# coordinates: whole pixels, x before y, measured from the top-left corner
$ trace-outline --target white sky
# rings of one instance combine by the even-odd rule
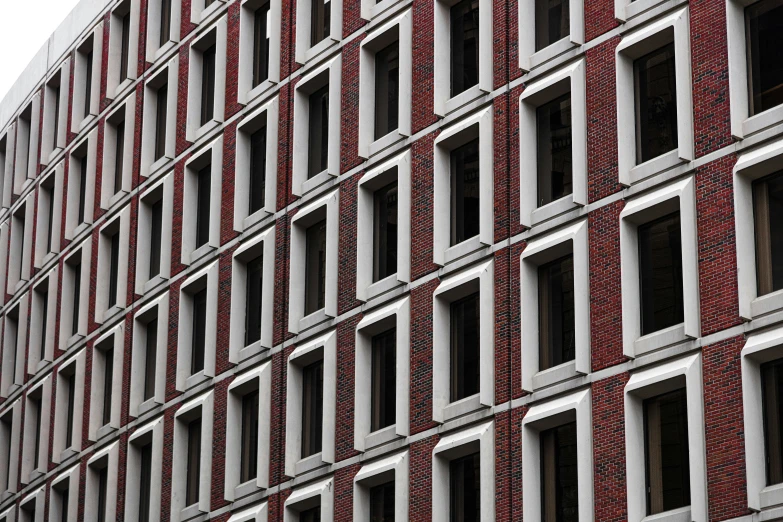
[[[30,61],[62,21],[78,2],[78,0],[0,0],[0,99],[1,101]]]

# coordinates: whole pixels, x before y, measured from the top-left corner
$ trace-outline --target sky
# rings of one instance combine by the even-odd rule
[[[1,101],[30,61],[49,37],[78,2],[78,0],[0,0],[0,99]]]

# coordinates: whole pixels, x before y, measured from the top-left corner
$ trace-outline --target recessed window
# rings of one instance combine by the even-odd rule
[[[61,481],[52,487],[52,506],[50,518],[53,522],[69,522],[70,491],[68,479]]]
[[[154,160],[156,161],[164,157],[166,150],[167,117],[168,97],[168,84],[164,84],[156,90],[155,115],[155,130],[154,153]]]
[[[394,522],[395,518],[395,504],[394,500],[395,488],[395,484],[393,480],[370,488],[370,520],[373,522]]]
[[[37,350],[39,355],[39,361],[43,361],[47,359],[47,333],[49,319],[48,315],[49,293],[48,285],[40,285],[35,289],[34,294],[36,301],[35,305],[39,311],[37,315],[38,324],[33,326],[41,333],[39,339],[40,343],[38,347],[34,346],[30,350]]]
[[[781,416],[783,412],[783,360],[778,359],[761,365],[761,376],[762,404],[764,424],[764,445],[766,461],[766,486],[783,483],[783,438],[779,429]]]
[[[200,488],[201,445],[201,418],[197,418],[189,422],[187,426],[186,480],[185,497],[185,507],[191,506],[199,502]]]
[[[762,296],[778,290],[783,289],[783,239],[779,234],[772,234],[773,226],[783,218],[783,172],[777,172],[753,182],[753,197],[754,225],[756,249],[756,264],[758,295]]]
[[[8,396],[12,390],[12,386],[22,383],[17,381],[17,364],[19,356],[19,350],[20,306],[16,306],[6,314],[5,319],[3,350],[3,369],[2,373],[3,387],[3,395]],[[25,324],[26,318],[23,313],[22,327]]]
[[[451,340],[451,401],[455,402],[479,393],[479,374],[480,360],[479,337],[479,294],[475,293],[451,303],[450,308]]]
[[[638,227],[641,298],[641,334],[646,335],[684,322],[683,295],[683,282],[680,213],[675,212]]]
[[[321,507],[319,506],[313,508],[302,511],[299,514],[299,522],[321,522]]]
[[[85,86],[84,97],[83,112],[82,117],[85,118],[90,115],[90,109],[92,104],[92,100],[93,92],[92,94],[93,62],[94,59],[92,46],[83,52]]]
[[[197,173],[196,200],[196,226],[195,246],[196,249],[208,243],[210,234],[211,192],[211,163],[200,169]]]
[[[193,294],[192,299],[193,306],[192,329],[191,362],[190,373],[193,375],[204,370],[206,341],[207,292],[206,287]]]
[[[163,216],[163,197],[151,204],[150,211],[150,233],[149,256],[149,267],[148,280],[160,274],[161,264],[162,240]]]
[[[102,425],[107,425],[111,420],[112,386],[114,367],[114,354],[113,345],[109,345],[106,349],[102,351],[104,371],[103,374],[103,391],[102,398],[103,402],[101,415]]]
[[[308,161],[308,180],[326,170],[328,166],[329,118],[329,87],[328,83],[309,95],[308,105],[309,109],[308,124],[309,135],[308,142],[309,146]],[[315,3],[319,0],[313,0]]]
[[[201,52],[202,62],[201,80],[200,125],[204,125],[213,119],[215,108],[215,92],[216,60],[216,45],[213,44]]]
[[[539,372],[575,359],[575,320],[574,297],[574,265],[573,255],[569,255],[540,266],[538,270],[539,280],[538,284],[539,298]]]
[[[535,50],[539,51],[569,35],[569,0],[535,0]]]
[[[65,385],[64,389],[66,400],[66,408],[65,441],[64,448],[68,449],[72,447],[74,442],[74,425],[76,390],[76,373],[74,371],[65,376]]]
[[[243,484],[258,477],[258,454],[259,422],[259,390],[256,389],[242,396],[241,457],[240,483]]]
[[[110,236],[110,255],[109,278],[109,286],[108,307],[118,306],[117,298],[118,296],[119,272],[120,244],[120,232],[119,230]]]
[[[779,0],[764,0],[753,3],[745,8],[745,17],[748,59],[749,101],[749,115],[753,116],[783,103],[783,67],[780,62],[777,50],[783,45],[783,33],[780,29],[783,18],[783,3]]]
[[[260,210],[265,206],[266,173],[267,127],[265,125],[250,135],[250,164],[249,187],[249,216]]]
[[[576,422],[570,422],[563,425],[540,432],[542,516],[542,520],[549,521],[574,522],[578,521],[577,445],[577,435]]]
[[[673,42],[636,59],[633,64],[636,95],[635,105],[636,117],[637,163],[640,164],[676,149],[678,145],[675,56],[675,47]]]
[[[145,337],[144,352],[145,356],[144,361],[143,402],[153,398],[155,394],[155,381],[157,365],[157,357],[158,323],[158,317],[156,316],[145,325],[146,334]]]
[[[256,87],[269,78],[270,38],[270,10],[271,0],[262,4],[253,14],[253,54],[252,87]]]
[[[80,308],[81,292],[81,272],[82,266],[81,259],[77,258],[74,263],[69,264],[69,270],[71,274],[72,288],[71,298],[72,312],[72,318],[70,331],[71,335],[76,335],[79,331],[80,318],[81,312]]]
[[[479,140],[475,139],[451,151],[451,247],[479,235],[479,193],[480,189],[479,184],[480,167],[479,162]]]
[[[160,48],[170,40],[172,14],[172,0],[157,0],[160,4],[159,35],[159,39],[158,43]]]
[[[98,499],[97,518],[97,522],[106,522],[107,520],[106,514],[107,506],[108,475],[108,467],[103,467],[98,472]]]
[[[644,412],[647,501],[647,515],[653,515],[690,505],[690,480],[687,405],[685,388],[647,399],[643,403]]]
[[[321,452],[322,448],[323,414],[324,364],[322,359],[302,368],[302,412],[301,457],[306,458]]]
[[[257,257],[247,263],[246,268],[247,272],[246,303],[245,338],[244,346],[248,346],[261,340],[262,314],[263,278],[263,253]]]
[[[150,522],[152,475],[153,443],[150,441],[139,448],[140,458],[140,466],[138,478],[139,489],[138,514],[138,522]]]
[[[449,504],[450,522],[477,522],[481,521],[480,482],[480,452],[454,459],[449,462]]]
[[[325,307],[326,273],[326,220],[322,220],[308,228],[306,232],[306,240],[305,297],[305,317]]]
[[[397,273],[398,239],[398,184],[396,180],[375,191],[373,198],[374,202],[373,237],[374,241],[373,256],[373,282],[377,282]]]
[[[77,173],[78,187],[78,212],[76,226],[80,225],[85,222],[86,212],[86,194],[88,183],[88,178],[87,174],[88,170],[88,159],[86,154],[78,158],[78,169]]]
[[[398,40],[375,53],[375,130],[374,134],[376,140],[385,136],[398,128],[399,104],[399,84],[400,80],[399,67],[400,53]]]
[[[479,83],[479,0],[461,0],[450,8],[451,78],[451,98],[458,95]]]
[[[571,118],[571,95],[568,93],[540,106],[536,110],[538,145],[537,157],[538,193],[538,206],[543,206],[573,193],[572,133]]]
[[[131,17],[130,10],[121,16],[121,23],[120,27],[121,33],[120,62],[120,83],[128,78],[128,69],[130,50]]]
[[[372,349],[371,404],[371,433],[396,424],[396,329],[391,329],[372,337]]]
[[[30,415],[34,419],[33,440],[33,470],[38,469],[40,462],[40,440],[42,428],[42,397],[38,396],[39,397],[32,397],[28,402],[28,407],[29,409],[26,414]]]
[[[310,39],[310,46],[312,47],[329,37],[330,33],[331,0],[311,0]]]

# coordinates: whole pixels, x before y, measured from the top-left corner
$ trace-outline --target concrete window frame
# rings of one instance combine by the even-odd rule
[[[45,368],[49,367],[54,360],[55,336],[57,323],[56,318],[58,294],[59,266],[55,264],[47,274],[43,275],[35,285],[30,293],[31,299],[31,325],[37,325],[30,329],[29,351],[27,359],[27,374],[36,375]],[[45,291],[46,299],[46,339],[41,338],[43,332],[39,326],[43,323],[42,315],[44,310],[42,294],[41,290]],[[44,343],[43,359],[38,348]]]
[[[297,196],[301,196],[340,174],[341,126],[341,106],[342,92],[341,88],[342,54],[337,55],[311,71],[298,81],[294,89],[293,154],[292,177],[292,193]],[[327,85],[329,92],[327,169],[308,180],[309,136],[309,95]],[[342,0],[329,0],[334,3]]]
[[[38,159],[38,150],[40,129],[41,97],[40,91],[35,93],[30,101],[17,118],[16,133],[15,167],[14,171],[13,190],[15,194],[21,194],[32,182],[37,177]]]
[[[627,357],[634,358],[654,350],[700,336],[700,324],[698,248],[695,188],[695,178],[691,176],[628,200],[620,215],[620,250],[621,260],[623,352]],[[637,227],[678,210],[680,214],[683,285],[683,323],[642,336],[641,331],[640,266]]]
[[[65,239],[72,240],[84,234],[90,227],[94,220],[94,211],[98,148],[97,143],[98,131],[96,127],[72,149],[69,158],[69,172],[66,193],[66,216]],[[84,221],[79,224],[80,168],[82,161],[87,161],[86,172],[86,185],[84,204]]]
[[[165,403],[165,387],[167,358],[169,311],[169,294],[167,290],[162,295],[138,310],[133,318],[133,342],[131,350],[131,366],[129,412],[131,416],[138,417],[160,405]],[[148,322],[158,318],[154,395],[144,402],[144,384],[146,364],[146,334]]]
[[[75,62],[74,68],[73,85],[71,124],[71,132],[78,134],[92,122],[96,119],[100,111],[101,61],[103,42],[103,20],[97,24],[77,46],[74,52]],[[91,50],[93,54],[92,74],[90,79],[86,77],[87,71],[86,56]],[[87,90],[88,81],[91,94],[89,107],[85,107],[86,100],[84,94]]]
[[[109,22],[110,26],[107,77],[107,97],[111,99],[119,98],[130,86],[134,84],[138,76],[139,41],[140,21],[140,0],[125,0],[111,11]],[[128,46],[128,60],[125,80],[121,81],[122,73],[121,68],[123,16],[130,13],[130,20]]]
[[[777,140],[754,150],[741,154],[733,168],[734,210],[736,233],[737,267],[737,279],[740,316],[747,321],[776,310],[783,309],[783,291],[777,291],[762,296],[758,295],[753,192],[753,181],[783,169],[783,140]]]
[[[100,208],[109,209],[115,206],[119,201],[123,200],[132,189],[134,154],[136,93],[132,91],[120,106],[104,119],[104,136],[103,145]],[[119,191],[114,185],[116,162],[117,142],[117,126],[122,122],[124,126],[122,168]]]
[[[16,504],[12,504],[12,505],[0,514],[0,522],[16,522]]]
[[[614,0],[614,18],[621,23],[629,22],[633,19],[652,10],[652,9],[666,2],[663,0]]]
[[[183,404],[177,411],[174,418],[173,452],[171,510],[170,521],[177,522],[188,520],[210,512],[210,507],[212,468],[214,391],[209,391]],[[188,424],[197,418],[201,418],[201,438],[200,457],[199,496],[198,502],[190,506],[185,506],[188,441]]]
[[[279,96],[276,95],[241,121],[237,126],[236,141],[233,226],[235,231],[244,232],[275,213],[277,206],[277,182],[278,168]],[[251,136],[263,127],[266,131],[264,204],[262,208],[251,214],[248,195],[250,190],[250,173],[252,162]]]
[[[148,178],[153,177],[167,168],[176,157],[176,119],[179,71],[179,55],[174,55],[166,65],[151,76],[145,83],[144,90],[143,120],[142,124],[141,145],[140,177]],[[160,88],[166,86],[166,138],[163,156],[157,160],[154,159],[155,153],[157,122],[157,105]]]
[[[268,518],[268,505],[266,501],[256,506],[238,512],[234,512],[227,522],[267,522]]]
[[[410,361],[410,297],[405,297],[374,310],[363,317],[356,327],[355,346],[355,389],[354,448],[358,451],[363,451],[409,435]],[[396,379],[395,397],[396,401],[395,424],[374,432],[371,428],[372,402],[372,337],[391,329],[395,329]]]
[[[284,505],[283,522],[298,522],[300,512],[320,506],[320,522],[333,522],[334,518],[334,477],[329,477],[305,486],[300,489],[295,489],[286,500]]]
[[[522,421],[522,435],[523,491],[526,492],[523,508],[525,520],[542,520],[542,500],[540,432],[575,421],[577,433],[577,477],[579,486],[578,503],[578,515],[581,520],[592,520],[594,511],[593,475],[592,417],[591,412],[591,392],[589,388],[537,404],[529,409]]]
[[[305,64],[310,61],[315,62],[319,59],[342,40],[343,23],[343,0],[330,0],[330,28],[329,35],[315,45],[311,44],[311,24],[312,0],[304,0],[296,3],[295,24],[296,29],[295,40],[295,59],[298,64]]]
[[[706,448],[705,444],[701,353],[696,353],[633,373],[624,390],[625,432],[625,448],[643,448],[645,444],[644,414],[643,403],[644,399],[679,389],[685,389],[687,405],[691,503],[689,507],[669,511],[655,516],[655,521],[676,522],[684,520],[704,521],[708,519],[706,463]],[[640,522],[647,519],[645,467],[645,453],[641,451],[626,452],[626,472],[629,522]]]
[[[220,246],[220,224],[223,164],[223,136],[221,135],[192,155],[185,165],[184,174],[181,262],[186,265],[191,265],[213,252]],[[211,192],[209,213],[210,217],[208,242],[196,249],[197,231],[196,227],[198,208],[197,200],[198,196],[198,171],[210,165],[210,184]]]
[[[266,489],[270,486],[270,433],[272,374],[272,363],[268,361],[260,366],[236,377],[228,387],[227,396],[226,453],[226,469],[224,499],[231,502]],[[259,406],[258,416],[257,467],[257,478],[240,484],[242,434],[242,423],[243,399],[245,395],[258,390]]]
[[[263,4],[264,0],[241,0],[240,16],[239,53],[238,101],[240,104],[247,105],[274,87],[280,80],[280,72],[282,5],[282,0],[269,0],[269,51],[268,78],[253,88],[254,28],[254,18],[256,10]]]
[[[434,60],[434,111],[436,115],[443,117],[492,91],[493,75],[493,9],[491,0],[479,0],[479,40],[478,47],[479,61],[478,84],[455,96],[451,97],[451,52],[450,29],[451,25],[450,10],[459,0],[434,0],[434,56],[442,58]]]
[[[216,259],[213,263],[188,278],[180,287],[179,302],[179,317],[176,378],[176,390],[185,391],[215,376],[215,366],[218,318],[218,280],[219,276],[218,263]],[[206,288],[207,296],[205,339],[204,368],[195,374],[190,374],[191,362],[191,349],[193,325],[193,295]]]
[[[2,193],[0,199],[0,205],[4,211],[11,206],[11,196],[13,181],[14,153],[15,149],[16,127],[16,122],[11,122],[7,128],[5,134],[0,139],[0,173],[2,177],[0,184],[2,188]]]
[[[522,323],[521,346],[522,389],[531,393],[544,387],[591,373],[589,261],[588,223],[585,219],[530,241],[520,256],[520,280],[521,296],[520,303]],[[542,371],[539,370],[539,267],[568,254],[573,256],[575,344],[575,360]]]
[[[121,422],[123,386],[123,371],[125,334],[124,321],[94,340],[92,347],[91,389],[88,434],[88,441],[98,441],[115,433],[120,427]],[[113,350],[111,393],[108,397],[104,395],[106,360],[106,350]],[[104,425],[102,417],[105,400],[110,400],[110,418],[108,423]]]
[[[203,33],[189,44],[189,62],[187,106],[186,140],[192,143],[197,141],[211,131],[218,128],[224,120],[225,110],[227,34],[227,22],[225,15],[207,31]],[[202,80],[203,64],[203,52],[213,45],[215,46],[215,76],[213,113],[210,120],[203,125],[201,123]],[[210,8],[222,5],[222,0],[216,0]],[[192,5],[195,11],[197,2]]]
[[[87,336],[89,320],[90,272],[91,262],[92,240],[88,238],[75,248],[63,263],[64,269],[61,276],[61,303],[73,303],[73,293],[76,291],[80,292],[79,311],[73,310],[71,306],[61,306],[60,329],[59,341],[61,350],[66,351],[74,346]],[[79,314],[77,333],[72,335],[71,330],[74,312]],[[79,282],[74,280],[73,264],[81,263]]]
[[[48,375],[31,387],[25,395],[25,420],[23,430],[23,441],[21,479],[22,483],[29,484],[36,481],[48,472],[48,444],[51,416],[52,376]],[[31,406],[33,401],[38,401],[41,409],[40,422],[40,430],[37,434],[36,417],[29,414]],[[38,465],[35,467],[35,444],[36,434],[43,442],[38,449]]]
[[[487,260],[442,279],[433,296],[432,332],[433,358],[433,420],[441,424],[449,420],[486,407],[494,407],[494,330],[495,326],[494,305],[494,259]],[[455,402],[450,401],[450,337],[450,304],[475,292],[479,292],[479,338],[480,348],[479,393]]]
[[[207,6],[207,0],[191,0],[191,11],[190,22],[196,25],[200,24],[206,20],[221,8],[225,4],[227,0],[213,0],[212,4]]]
[[[39,183],[36,218],[36,231],[34,261],[35,268],[41,268],[48,265],[51,261],[57,258],[61,250],[61,242],[63,193],[64,161],[57,164]],[[49,229],[49,208],[54,212],[51,218],[51,232]],[[47,243],[51,234],[51,246]]]
[[[71,446],[66,447],[67,414],[68,410],[68,399],[66,391],[68,386],[68,379],[69,375],[75,375],[75,383],[74,412],[83,412],[84,406],[84,387],[86,372],[86,349],[82,349],[59,365],[56,375],[56,398],[54,418],[54,435],[52,455],[52,461],[56,464],[71,460],[81,452],[82,446],[82,414],[75,414],[72,422],[73,430],[73,437]]]
[[[7,397],[24,385],[25,377],[25,349],[27,345],[27,330],[29,303],[29,297],[26,293],[14,303],[8,306],[3,317],[3,340],[2,371],[0,378],[2,385],[1,397]]]
[[[386,22],[380,27],[371,31],[360,45],[360,77],[358,155],[366,159],[411,136],[412,60],[412,10],[408,9]],[[398,125],[397,129],[378,139],[374,139],[375,113],[375,54],[396,41],[398,43],[399,57],[398,80]]]
[[[79,504],[78,498],[79,496],[80,464],[76,464],[69,469],[60,474],[51,482],[50,489],[49,514],[49,520],[53,520],[73,522],[77,519]],[[63,509],[61,496],[63,491],[67,491],[68,499],[67,506],[69,511],[65,514],[61,513]],[[59,494],[54,492],[59,490]]]
[[[262,232],[238,247],[232,256],[231,301],[231,318],[229,348],[229,361],[238,364],[273,347],[274,321],[274,311],[276,228],[274,224]],[[263,256],[261,310],[261,333],[259,341],[245,346],[245,329],[247,313],[247,263],[257,258],[259,254]]]
[[[135,294],[145,295],[163,285],[171,276],[171,249],[173,222],[174,180],[174,174],[169,172],[140,195],[138,209],[138,232],[136,236],[136,253]],[[152,216],[152,206],[159,201],[162,201],[162,213],[160,259],[159,274],[150,279],[150,255]]]
[[[411,234],[411,151],[406,151],[365,172],[358,184],[357,252],[356,285],[356,297],[361,301],[366,302],[397,287],[410,282]],[[374,201],[374,192],[397,180],[398,201],[397,272],[377,282],[373,282],[373,269],[374,247],[373,243]]]
[[[587,128],[585,59],[582,58],[542,78],[527,85],[520,97],[519,106],[520,166],[520,221],[523,226],[530,227],[568,211],[582,207],[587,204]],[[573,190],[571,194],[542,206],[538,205],[537,197],[538,175],[538,141],[537,108],[558,98],[567,93],[571,95],[572,169]],[[571,3],[581,3],[581,0],[571,0]]]
[[[100,228],[98,236],[97,273],[95,296],[95,322],[103,324],[112,320],[124,311],[127,303],[128,285],[128,267],[130,247],[130,232],[131,210],[129,204],[107,223]],[[111,237],[119,233],[119,253],[117,272],[117,303],[109,305],[109,290],[111,275]]]
[[[476,425],[442,436],[434,448],[432,456],[432,522],[448,522],[450,518],[450,476],[449,465],[450,461],[472,454],[478,451],[480,455],[480,488],[481,522],[491,522],[495,520],[495,438],[494,419],[484,423]]]
[[[98,451],[87,461],[85,477],[84,522],[97,522],[101,520],[117,520],[117,500],[119,476],[119,441],[115,441],[108,446]],[[105,514],[102,519],[99,515],[99,474],[102,469],[107,469],[107,483],[105,505]]]
[[[44,101],[44,121],[42,129],[41,152],[41,163],[48,166],[66,146],[68,127],[67,123],[68,115],[68,102],[70,98],[70,83],[71,57],[66,57],[48,80],[45,86]],[[53,134],[57,128],[57,136]],[[57,91],[59,87],[59,101]],[[59,103],[59,110],[55,113]]]
[[[289,332],[296,334],[337,316],[338,245],[339,227],[339,190],[334,190],[299,209],[291,220],[290,251],[289,309],[288,326]],[[326,218],[325,307],[305,316],[306,231],[308,227]]]
[[[315,338],[296,347],[287,359],[286,426],[285,459],[285,475],[294,477],[311,470],[335,462],[336,405],[337,371],[336,357],[337,345],[337,332],[333,330],[325,334]],[[323,396],[322,451],[304,459],[301,458],[302,419],[302,395],[303,367],[323,359]]]
[[[30,193],[24,198],[24,202],[16,208],[11,217],[7,288],[7,292],[12,295],[16,295],[31,279],[33,243],[33,234],[35,210],[35,193]]]
[[[6,452],[0,452],[0,481],[3,485],[0,493],[0,497],[4,501],[10,498],[17,492],[19,447],[22,435],[21,422],[22,399],[18,398],[0,415],[3,427],[0,431],[0,442],[3,448],[10,447],[10,451]],[[5,429],[6,424],[10,429]],[[7,461],[10,457],[11,462]]]
[[[569,0],[569,34],[557,41],[538,51],[535,50],[535,0],[526,0],[518,2],[519,32],[519,67],[524,71],[528,72],[560,55],[584,44],[584,0]]]
[[[494,240],[494,167],[493,106],[490,105],[446,128],[437,137],[434,142],[434,195],[433,200],[434,212],[433,235],[434,239],[433,258],[434,263],[441,266],[492,244]],[[479,234],[456,245],[450,246],[451,203],[451,151],[475,139],[479,139]]]
[[[138,477],[141,471],[141,448],[148,444],[152,444],[152,451],[149,502],[150,506],[149,521],[159,522],[161,515],[159,507],[162,499],[163,450],[164,442],[164,422],[163,417],[159,417],[149,423],[135,430],[128,439],[127,448],[126,477]],[[139,482],[132,480],[126,480],[125,497],[125,507],[124,516],[125,520],[139,520],[139,506],[140,496]]]
[[[618,173],[620,183],[627,186],[694,159],[693,114],[689,19],[688,7],[684,7],[623,37],[616,49],[617,114],[618,136]],[[673,150],[637,165],[636,151],[634,60],[651,52],[673,41],[675,52],[675,69],[678,147]],[[636,0],[632,5],[642,3],[646,0]]]
[[[354,520],[370,520],[370,491],[373,487],[391,482],[394,482],[394,519],[399,520],[408,520],[409,508],[409,454],[407,450],[376,461],[364,464],[354,478],[353,485],[353,506]]]
[[[156,63],[162,56],[166,55],[173,49],[180,40],[181,18],[181,0],[171,0],[171,8],[169,34],[161,36],[161,28],[159,23],[147,23],[147,34],[145,50],[145,57],[147,62],[152,63]],[[160,2],[148,2],[148,9],[147,20],[161,20],[162,15]],[[159,43],[165,38],[164,44]]]
[[[45,503],[46,495],[45,486],[40,486],[39,488],[21,499],[19,505],[19,518],[20,522],[44,522],[45,512]]]

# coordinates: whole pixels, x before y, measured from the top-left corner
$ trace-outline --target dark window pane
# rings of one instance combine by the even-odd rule
[[[374,229],[373,268],[373,282],[377,282],[397,272],[398,218],[398,183],[395,181],[375,191],[374,196]]]
[[[748,61],[749,103],[750,115],[755,115],[783,103],[783,64],[778,53],[783,45],[783,0],[763,0],[749,5],[745,10]]]
[[[300,512],[299,517],[299,522],[321,522],[321,510],[320,506],[318,506],[313,508]]]
[[[98,503],[97,518],[98,522],[107,522],[106,516],[107,502],[108,476],[108,468],[103,466],[98,472]]]
[[[252,134],[250,140],[251,148],[249,186],[249,214],[253,214],[264,207],[265,197],[266,169],[266,127],[264,126]]]
[[[188,425],[188,440],[186,470],[186,492],[185,505],[190,506],[197,503],[199,499],[200,481],[201,449],[201,418],[190,421]]]
[[[211,185],[211,165],[207,165],[197,173],[197,209],[196,216],[197,220],[196,225],[196,249],[209,242],[210,221]]]
[[[680,219],[679,211],[638,227],[641,284],[642,326],[642,336],[676,325],[683,322],[683,286]]]
[[[102,419],[102,424],[105,425],[109,424],[111,417],[111,412],[113,376],[114,350],[111,348],[104,351],[103,355],[104,359],[104,377]]]
[[[451,303],[450,310],[451,336],[451,401],[454,402],[479,393],[479,366],[480,362],[479,331],[479,294],[475,293]]]
[[[395,41],[376,53],[375,58],[375,139],[378,139],[397,129],[398,125],[399,81],[399,42]]]
[[[4,481],[3,491],[10,489],[12,485],[10,482],[10,474],[12,455],[10,440],[13,432],[13,425],[11,417],[8,417],[2,420],[2,424],[4,439],[7,443],[5,448],[6,464],[4,471],[4,475],[5,483]]]
[[[308,179],[326,170],[328,165],[328,131],[329,97],[329,86],[325,85],[310,95],[309,100],[309,134]]]
[[[54,110],[53,123],[52,146],[53,149],[57,147],[59,131],[61,99],[60,100],[61,88],[61,84],[56,84],[58,85],[53,86],[54,92],[54,96],[55,106]],[[61,76],[59,81],[63,81]]]
[[[394,503],[394,482],[388,482],[370,488],[370,522],[394,522],[395,518]]]
[[[39,354],[39,360],[44,360],[46,355],[47,325],[48,327],[48,289],[37,293],[41,304],[40,324],[39,325],[41,336]]]
[[[539,370],[545,370],[573,360],[575,356],[574,284],[573,277],[573,256],[569,255],[539,267],[539,360]]]
[[[159,199],[151,205],[150,226],[149,276],[149,280],[160,274],[161,257],[162,237],[163,205],[163,200]]]
[[[163,85],[157,90],[156,97],[156,122],[155,149],[154,158],[156,161],[165,156],[167,112],[167,106],[168,100],[167,85]]]
[[[456,245],[479,234],[479,140],[476,139],[451,151],[451,246]]]
[[[161,14],[159,30],[159,46],[162,46],[169,41],[171,29],[171,0],[160,0],[161,10]]]
[[[129,60],[129,41],[131,28],[130,27],[130,11],[122,17],[121,24],[121,45],[120,68],[120,83],[128,78]]]
[[[536,0],[535,5],[535,50],[538,51],[566,37],[569,33],[569,0]]]
[[[575,421],[567,424],[540,432],[542,513],[542,522],[578,522],[577,448],[577,434]]]
[[[69,491],[66,487],[65,489],[59,489],[60,503],[60,522],[68,522],[69,502]]]
[[[324,220],[309,227],[306,232],[306,257],[305,290],[305,316],[325,307],[325,280],[326,258],[326,221]]]
[[[83,116],[86,117],[90,114],[90,110],[92,94],[93,58],[93,50],[91,49],[85,53],[85,95],[84,112]]]
[[[139,522],[148,522],[150,519],[150,501],[152,476],[152,443],[148,443],[140,448],[140,454],[141,460],[139,482]]]
[[[154,395],[155,391],[155,379],[157,351],[157,340],[158,318],[156,317],[146,324],[145,354],[144,393],[144,401],[151,399]]]
[[[461,0],[450,8],[451,28],[451,97],[455,96],[478,84],[479,50],[479,0]]]
[[[476,453],[452,460],[449,464],[449,471],[450,487],[449,492],[450,500],[450,522],[479,522],[481,513],[480,490],[480,453]]]
[[[330,18],[331,4],[330,0],[311,0],[311,36],[310,47],[314,46],[326,38],[330,36]]]
[[[260,255],[247,263],[246,314],[245,347],[259,341],[261,334],[261,315],[262,299],[263,277],[263,255]]]
[[[39,460],[41,431],[42,411],[42,401],[40,397],[38,398],[33,398],[32,403],[34,409],[35,421],[34,446],[33,461],[33,469],[37,469],[39,466]]]
[[[783,360],[775,360],[761,366],[761,384],[763,393],[762,397],[765,443],[766,467],[766,482],[768,486],[783,483],[783,438],[781,434],[781,421],[783,417],[783,375]]]
[[[572,150],[571,104],[570,92],[537,108],[537,158],[538,192],[539,207],[573,193],[572,177],[573,173]]]
[[[109,307],[117,305],[119,276],[118,270],[120,250],[120,233],[118,231],[111,236],[110,251],[110,264],[109,287],[109,296],[108,303]]]
[[[192,344],[191,374],[196,374],[204,369],[205,342],[206,326],[207,304],[207,289],[202,289],[193,295],[193,321]]]
[[[73,277],[72,310],[72,336],[78,333],[79,324],[80,308],[81,282],[81,262],[79,261],[71,267]]]
[[[79,191],[78,214],[78,224],[82,224],[85,220],[86,205],[87,176],[88,160],[86,156],[79,159]]]
[[[242,419],[240,483],[244,483],[257,478],[258,449],[259,397],[259,391],[255,390],[245,395],[242,399]]]
[[[690,505],[690,484],[687,407],[685,388],[644,400],[645,446],[646,461],[647,505],[648,516]]]
[[[266,2],[257,9],[254,14],[254,36],[253,59],[253,74],[252,85],[254,87],[260,84],[268,78],[269,54],[270,50],[269,45],[269,32],[270,2]]]
[[[215,72],[216,47],[213,45],[202,52],[202,69],[201,118],[200,122],[202,126],[213,119],[215,98]]]
[[[778,172],[753,182],[754,211],[756,250],[757,283],[759,296],[783,289],[783,235],[771,233],[774,228],[775,224],[783,222],[783,172]]]
[[[636,60],[634,64],[636,91],[637,162],[642,163],[666,153],[677,147],[677,117],[674,43],[671,43]]]
[[[396,420],[396,331],[392,329],[372,337],[371,413],[371,431],[376,431],[395,424]]]
[[[302,368],[303,387],[302,404],[302,440],[301,457],[305,458],[320,452],[322,448],[323,402],[323,361],[321,360]]]
[[[60,232],[54,230],[54,219],[55,211],[54,207],[55,193],[55,189],[52,185],[46,192],[48,198],[47,233],[47,245],[46,252],[48,253],[52,251],[52,244],[54,236]]]

